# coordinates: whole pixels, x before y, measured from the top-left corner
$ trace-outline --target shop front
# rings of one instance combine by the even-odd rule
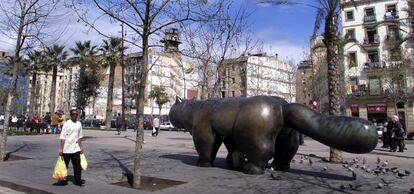
[[[367,109],[367,119],[372,122],[380,123],[384,123],[387,122],[387,104],[377,103],[379,104],[368,104],[366,105]]]

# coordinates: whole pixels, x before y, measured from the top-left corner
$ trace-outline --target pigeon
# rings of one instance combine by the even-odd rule
[[[401,177],[408,176],[406,174],[399,172],[398,171],[398,175],[397,173],[398,177],[403,178]]]
[[[356,180],[357,175],[353,170],[352,173],[353,180]]]
[[[391,183],[387,181],[383,178],[380,179],[384,182],[384,183],[388,185],[389,184]]]
[[[326,171],[327,170],[327,166],[325,166],[324,168],[323,166],[323,171]]]
[[[368,167],[366,170],[367,173],[370,173],[371,171]]]
[[[294,163],[297,161],[294,159],[292,159],[291,162]]]
[[[366,161],[366,160],[367,159],[363,158],[362,164],[365,165]]]
[[[410,171],[406,170],[403,172],[407,175],[410,175],[412,173]]]
[[[383,162],[382,166],[384,167],[388,165],[388,161],[387,160]]]
[[[345,190],[346,188],[347,187],[343,184],[341,184],[340,188],[341,190]]]
[[[303,163],[304,159],[302,157],[300,160],[301,165]]]
[[[348,164],[344,164],[343,166],[344,168],[348,168]]]
[[[377,188],[380,189],[384,187],[385,186],[381,183],[378,183]]]
[[[412,188],[410,189],[411,193],[414,193],[414,188]]]
[[[373,172],[377,175],[381,173],[381,170],[376,170]]]
[[[366,169],[366,166],[364,165],[360,168],[364,170]]]
[[[271,178],[274,180],[282,180],[282,177],[274,174],[272,172],[271,174]]]
[[[312,166],[313,162],[310,157],[309,159],[309,165]]]
[[[381,161],[379,157],[377,157],[377,164],[380,164]]]
[[[348,170],[353,172],[354,171],[353,168],[349,167]]]
[[[305,159],[308,159],[308,156],[305,155]]]

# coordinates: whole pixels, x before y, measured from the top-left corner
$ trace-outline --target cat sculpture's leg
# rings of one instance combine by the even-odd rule
[[[285,171],[290,169],[290,163],[297,151],[299,146],[299,133],[296,131],[290,128],[284,128],[279,134],[277,138],[275,143],[275,147],[274,158],[272,163],[274,167],[276,170]]]
[[[216,142],[216,137],[211,127],[208,122],[200,122],[195,126],[194,126],[192,131],[193,133],[193,139],[195,146],[196,149],[199,156],[198,162],[198,166],[203,167],[211,167],[212,165],[212,161],[214,160],[215,156],[213,153],[217,153],[218,148],[216,151],[215,147],[217,147],[218,142]],[[212,156],[214,155],[214,158]]]
[[[254,134],[253,137],[247,138],[246,137],[244,146],[240,150],[244,153],[246,153],[247,161],[243,167],[243,171],[247,174],[263,174],[266,165],[268,161],[272,156],[274,152],[274,138],[267,134]]]

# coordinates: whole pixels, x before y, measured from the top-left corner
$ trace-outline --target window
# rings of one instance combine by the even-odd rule
[[[356,67],[357,67],[357,57],[355,52],[350,52],[349,55],[349,68]]]
[[[386,7],[387,12],[394,13],[398,12],[397,11],[396,6],[395,4],[391,5],[387,5],[387,9]]]
[[[222,98],[223,98],[227,97],[225,95],[225,91],[222,91]]]
[[[349,29],[346,31],[346,35],[345,36],[350,39],[355,39],[355,29]]]
[[[232,91],[232,96],[235,97],[235,91]]]
[[[375,12],[374,8],[369,8],[365,9],[365,16],[375,16]]]
[[[369,91],[370,95],[380,95],[381,91],[380,85],[380,81],[379,78],[370,78],[369,81]]]
[[[353,85],[358,85],[358,77],[350,77],[350,84]]]
[[[378,50],[369,50],[368,52],[368,56],[369,62],[379,62],[379,59]]]
[[[352,10],[350,11],[346,11],[346,21],[353,21],[354,19],[354,15]]]
[[[232,83],[235,84],[236,82],[234,76],[232,79]]]
[[[364,44],[380,43],[379,42],[379,36],[377,34],[377,30],[374,28],[368,28],[367,31],[367,36],[364,40]]]
[[[225,81],[222,81],[222,87],[225,88]]]
[[[391,41],[394,41],[399,40],[399,27],[396,25],[389,25],[388,28],[387,39]]]

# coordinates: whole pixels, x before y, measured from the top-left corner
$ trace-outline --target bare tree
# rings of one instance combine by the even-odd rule
[[[133,188],[140,188],[140,171],[141,153],[143,130],[144,109],[145,95],[147,76],[149,69],[149,62],[148,58],[151,38],[156,38],[163,29],[183,22],[187,22],[207,20],[212,17],[205,17],[205,13],[211,11],[215,12],[213,8],[220,4],[221,0],[217,3],[211,3],[206,1],[166,0],[157,1],[153,0],[122,0],[118,1],[102,0],[104,1],[93,0],[93,6],[98,8],[102,15],[92,19],[86,12],[84,8],[91,4],[89,1],[77,0],[72,0],[69,5],[78,15],[81,20],[102,35],[109,36],[100,30],[99,26],[95,25],[95,21],[102,16],[106,16],[117,22],[122,23],[128,30],[132,31],[129,36],[125,37],[125,42],[141,49],[143,58],[142,70],[139,75],[138,94],[135,101],[137,109],[136,120],[137,133],[135,150],[136,150],[133,173]],[[140,44],[137,40],[141,40]]]
[[[5,114],[5,121],[2,134],[2,137],[0,141],[0,161],[4,161],[7,141],[7,133],[9,126],[9,117],[13,99],[14,97],[13,93],[15,93],[17,85],[18,73],[23,69],[21,57],[27,50],[43,40],[46,36],[46,28],[48,19],[50,19],[52,12],[58,4],[59,0],[54,1],[44,0],[2,0],[0,4],[0,9],[2,14],[0,24],[0,32],[10,39],[15,41],[15,46],[13,54],[9,63],[13,68],[12,71],[12,78],[10,88],[12,92],[8,93]]]
[[[255,49],[259,45],[259,41],[253,40],[246,32],[248,28],[247,19],[251,13],[245,5],[242,2],[240,7],[236,7],[233,1],[225,1],[221,8],[217,13],[216,19],[212,21],[203,21],[191,26],[181,26],[183,38],[188,45],[182,52],[185,56],[192,58],[196,62],[199,75],[201,79],[199,86],[201,86],[201,99],[207,99],[209,91],[212,91],[213,95],[218,95],[221,86],[217,77],[218,70],[224,63],[225,59],[237,57],[245,55],[248,52]]]

